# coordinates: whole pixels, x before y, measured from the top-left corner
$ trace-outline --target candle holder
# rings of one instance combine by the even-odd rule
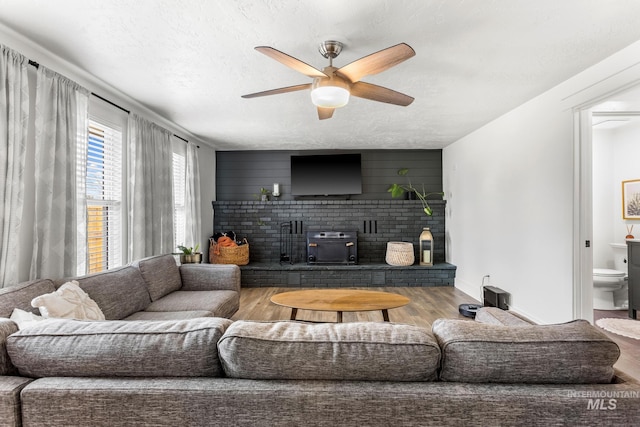
[[[425,227],[422,232],[419,238],[419,243],[420,253],[419,264],[425,266],[433,266],[433,237],[430,229]]]

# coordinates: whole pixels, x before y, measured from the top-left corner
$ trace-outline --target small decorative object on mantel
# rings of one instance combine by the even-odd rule
[[[432,216],[433,212],[427,201],[427,197],[431,195],[437,195],[444,196],[444,192],[433,192],[427,193],[422,184],[422,192],[413,186],[409,178],[407,177],[408,185],[403,185],[394,183],[389,187],[387,191],[390,192],[393,198],[398,198],[407,192],[410,196],[416,195],[414,196],[421,201],[424,213],[428,216]],[[397,171],[398,176],[405,176],[409,173],[409,168],[402,168]],[[413,197],[409,197],[409,199],[413,199]]]
[[[269,201],[269,196],[271,193],[271,191],[263,187],[261,189],[260,187],[260,191],[259,198],[261,199],[259,200],[264,202]]]
[[[197,263],[201,263],[202,259],[202,253],[198,252],[199,244],[195,244],[197,246],[193,247],[178,246],[178,249],[183,252],[180,255],[180,263],[182,264]]]
[[[385,258],[386,263],[393,266],[409,266],[414,264],[415,260],[414,248],[412,243],[408,242],[402,242],[392,241],[387,243],[387,248]]]
[[[632,235],[634,225],[633,224],[631,225],[626,225],[628,235],[624,238],[628,240],[631,239],[635,239],[634,235]]]

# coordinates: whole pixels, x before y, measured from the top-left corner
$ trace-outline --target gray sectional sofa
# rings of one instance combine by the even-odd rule
[[[619,355],[619,347],[585,320],[546,326],[532,325],[508,313],[484,308],[475,320],[437,319],[430,330],[410,325],[371,322],[329,323],[234,321],[219,317],[176,318],[165,320],[121,320],[101,321],[49,320],[21,330],[10,320],[0,320],[0,425],[49,426],[203,426],[392,425],[396,426],[525,425],[635,425],[640,419],[640,384],[619,378],[612,367]]]
[[[239,309],[240,287],[240,269],[234,265],[188,264],[178,266],[172,255],[162,255],[142,259],[123,267],[80,277],[53,280],[45,279],[22,283],[15,286],[0,289],[0,317],[9,318],[15,308],[38,314],[38,310],[30,305],[34,297],[52,292],[70,280],[76,280],[79,285],[100,308],[107,320],[173,320],[203,317],[230,317]]]

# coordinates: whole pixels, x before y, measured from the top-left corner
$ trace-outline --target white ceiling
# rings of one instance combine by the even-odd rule
[[[65,60],[81,68],[221,150],[274,149],[407,149],[444,147],[495,118],[632,43],[640,39],[640,0],[225,0],[0,0],[0,22]],[[333,64],[339,67],[366,55],[404,41],[413,47],[417,56],[382,73],[362,79],[413,96],[416,100],[406,108],[351,97],[349,105],[336,111],[332,119],[320,121],[306,91],[252,99],[241,99],[240,95],[312,81],[308,78],[253,50],[254,46],[269,45],[320,69],[329,64],[317,51],[317,45],[328,38],[342,41],[346,47]]]

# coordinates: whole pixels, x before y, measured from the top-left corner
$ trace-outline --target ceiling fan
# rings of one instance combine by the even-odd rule
[[[413,102],[414,98],[384,87],[360,81],[363,77],[380,73],[414,56],[415,52],[407,43],[401,43],[368,55],[340,68],[333,67],[333,59],[339,55],[344,45],[338,41],[331,40],[320,43],[319,50],[324,57],[329,59],[329,65],[321,71],[308,64],[278,50],[268,46],[259,46],[254,49],[262,53],[294,70],[313,78],[313,82],[244,95],[241,98],[252,98],[310,89],[312,102],[316,105],[320,120],[331,118],[335,109],[347,105],[350,95],[370,100],[403,106],[407,106]]]

